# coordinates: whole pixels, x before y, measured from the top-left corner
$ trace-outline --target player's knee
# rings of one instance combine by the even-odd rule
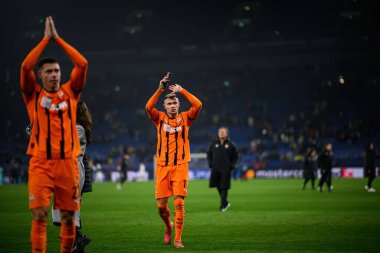
[[[61,213],[61,221],[64,223],[69,225],[73,223],[74,221],[74,211],[70,211],[62,210]]]
[[[176,210],[180,210],[183,211],[184,209],[184,198],[179,196],[176,196],[174,200],[174,205]]]
[[[32,209],[33,219],[34,220],[39,222],[43,222],[47,220],[48,210],[47,208],[34,208],[36,209]]]

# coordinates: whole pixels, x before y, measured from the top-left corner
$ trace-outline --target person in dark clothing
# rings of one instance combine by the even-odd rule
[[[122,188],[123,183],[127,180],[127,174],[129,169],[130,171],[130,157],[127,153],[125,154],[124,154],[120,162],[120,167],[119,165],[120,173],[120,180],[117,185],[117,189],[119,190],[123,189]]]
[[[365,171],[368,177],[368,182],[365,186],[365,189],[369,192],[375,192],[376,190],[372,187],[372,183],[373,181],[376,177],[375,152],[373,143],[369,143],[365,151],[365,155],[364,166]]]
[[[211,169],[210,184],[209,183],[210,188],[216,187],[219,193],[221,200],[220,211],[225,212],[230,207],[230,203],[227,200],[228,191],[231,185],[231,172],[235,167],[238,160],[238,153],[235,144],[229,139],[228,130],[226,127],[220,127],[218,131],[218,138],[211,142],[208,150],[207,155],[208,164]]]
[[[305,190],[307,182],[310,180],[311,180],[312,191],[313,190],[315,190],[315,181],[317,174],[317,169],[318,165],[317,163],[318,157],[317,153],[315,149],[311,149],[307,154],[304,161],[303,168],[304,169],[303,174],[305,180],[304,181],[303,186],[303,190]]]
[[[331,192],[333,188],[332,183],[332,176],[333,158],[332,145],[331,143],[327,143],[318,159],[318,166],[321,170],[321,177],[318,185],[318,189],[321,193],[323,190],[323,184],[326,182],[328,189],[329,192]]]

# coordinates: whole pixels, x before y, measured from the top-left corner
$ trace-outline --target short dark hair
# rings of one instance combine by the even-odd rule
[[[38,63],[38,69],[40,69],[46,64],[59,63],[57,59],[49,57],[45,57],[47,58],[42,58]]]

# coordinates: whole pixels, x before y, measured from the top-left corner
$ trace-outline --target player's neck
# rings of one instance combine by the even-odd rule
[[[169,113],[168,116],[169,119],[175,119],[178,114],[179,113],[171,113],[173,114]]]
[[[223,143],[228,139],[226,138],[219,138],[219,140],[222,144]]]

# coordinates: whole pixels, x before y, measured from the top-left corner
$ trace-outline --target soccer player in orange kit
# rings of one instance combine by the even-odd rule
[[[174,217],[175,229],[175,237],[174,246],[177,248],[184,248],[181,238],[185,216],[184,199],[187,195],[188,181],[188,162],[191,160],[190,155],[190,148],[188,136],[189,127],[197,117],[203,104],[194,96],[178,84],[167,87],[173,92],[166,95],[164,102],[164,106],[166,113],[157,110],[155,106],[159,97],[165,90],[170,78],[170,72],[160,82],[159,87],[149,100],[146,106],[146,110],[150,118],[154,123],[157,129],[157,138],[158,140],[156,153],[155,192],[159,213],[165,224],[164,244],[171,244],[173,223],[170,220],[170,211],[168,207],[168,198],[174,195],[174,203],[175,213]],[[180,93],[192,104],[191,108],[187,111],[179,113],[180,102],[175,93]]]
[[[88,62],[82,55],[58,36],[52,17],[46,17],[44,38],[28,55],[23,62],[21,68],[21,88],[24,102],[25,102],[32,127],[27,153],[30,157],[28,174],[29,178],[28,184],[29,206],[33,216],[31,232],[31,245],[33,253],[46,252],[46,229],[48,212],[50,204],[50,197],[54,192],[54,206],[61,210],[61,248],[60,252],[71,253],[75,236],[75,224],[73,219],[74,211],[79,210],[78,189],[78,166],[77,157],[81,152],[78,135],[76,129],[76,109],[79,98],[86,79]],[[44,58],[38,64],[38,76],[42,82],[42,86],[36,83],[36,79],[33,69],[43,51],[50,42],[54,42],[62,48],[75,65],[71,74],[70,80],[64,84],[60,86],[61,78],[60,65],[54,58]]]

